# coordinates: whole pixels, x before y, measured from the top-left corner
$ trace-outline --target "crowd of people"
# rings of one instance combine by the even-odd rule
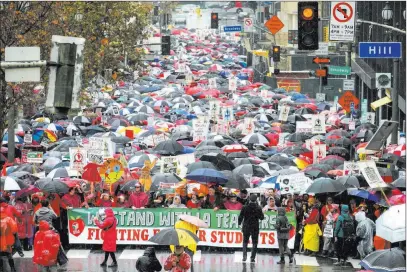
[[[8,256],[10,268],[14,267],[12,257],[16,251],[20,256],[24,256],[24,251],[41,248],[36,241],[38,237],[43,237],[45,232],[52,231],[53,235],[45,236],[53,240],[49,245],[58,250],[54,250],[57,254],[61,244],[65,250],[70,248],[67,231],[67,209],[97,207],[105,208],[105,219],[99,222],[95,216],[95,224],[105,231],[105,236],[110,233],[113,239],[105,239],[103,249],[106,253],[105,260],[101,265],[105,265],[109,255],[113,260],[112,266],[116,266],[117,262],[114,253],[116,249],[115,235],[116,223],[111,207],[121,207],[134,209],[157,208],[213,209],[215,211],[224,209],[241,211],[238,224],[242,224],[243,218],[250,217],[245,220],[247,231],[243,227],[244,239],[243,245],[244,261],[247,257],[247,243],[251,234],[253,243],[251,260],[255,259],[259,229],[256,223],[263,219],[263,213],[273,211],[278,213],[275,227],[279,236],[280,252],[281,258],[280,263],[284,263],[284,253],[287,252],[291,263],[293,256],[283,238],[287,228],[286,212],[294,212],[297,221],[294,251],[312,256],[338,257],[337,265],[344,264],[348,257],[363,258],[374,250],[390,248],[391,244],[375,235],[375,221],[383,211],[380,205],[361,202],[358,206],[354,198],[348,202],[338,199],[339,203],[335,205],[333,197],[292,194],[281,195],[279,190],[267,189],[258,199],[256,194],[249,194],[247,190],[241,190],[236,194],[217,186],[210,186],[207,195],[193,193],[190,197],[182,197],[178,195],[168,197],[159,192],[144,193],[142,187],[138,182],[134,191],[129,193],[121,191],[119,186],[112,195],[106,190],[93,195],[84,194],[80,187],[72,187],[67,194],[62,195],[56,194],[36,193],[28,197],[16,197],[14,193],[8,194],[5,191],[0,199],[1,217],[1,232],[6,234],[9,239],[2,240],[1,251],[3,256]],[[51,261],[38,261],[34,255],[34,262],[42,265],[49,263],[56,265],[53,255],[49,257]],[[146,251],[146,258],[152,252]],[[328,226],[331,232],[325,230]],[[248,227],[247,222],[252,220]]]

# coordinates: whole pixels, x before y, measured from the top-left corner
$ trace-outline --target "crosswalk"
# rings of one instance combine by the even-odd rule
[[[199,249],[195,254],[193,259],[194,263],[215,263],[220,264],[237,263],[242,263],[243,253],[240,251],[235,251],[233,255],[229,254],[224,254],[202,253]],[[313,267],[332,266],[336,259],[332,258],[327,258],[307,256],[299,254],[294,254],[294,265],[304,267]],[[104,255],[103,251],[99,250],[81,249],[71,249],[66,252],[67,256],[70,260],[79,259],[88,259],[92,257],[98,257],[102,258]],[[136,260],[143,255],[144,250],[138,249],[125,249],[116,253],[117,260]],[[279,255],[272,254],[274,255],[259,253],[256,258],[255,263],[266,265],[275,265],[279,259]],[[360,260],[348,259],[348,266],[356,269],[360,268]],[[33,257],[33,251],[26,251],[24,257],[21,257],[16,253],[13,257],[17,259],[29,259]],[[157,257],[162,263],[166,258],[168,256],[168,252],[158,251],[156,253]],[[246,263],[250,263],[250,249],[249,251]],[[288,264],[288,257],[286,257],[286,261]]]

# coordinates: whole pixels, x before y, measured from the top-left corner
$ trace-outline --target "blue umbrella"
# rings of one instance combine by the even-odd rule
[[[294,102],[301,103],[310,103],[312,102],[308,99],[306,98],[302,98],[297,100]]]
[[[184,146],[184,149],[183,154],[190,154],[195,152],[195,148],[191,147]]]
[[[247,74],[241,73],[240,72],[237,76],[239,79],[244,80],[248,80],[248,78],[249,78]]]
[[[317,104],[317,109],[320,111],[329,110],[330,106],[331,105],[325,102],[320,102],[322,103]]]
[[[296,101],[300,99],[307,99],[307,98],[304,94],[296,93],[291,96],[292,98],[292,100]]]
[[[15,143],[18,144],[23,144],[24,142],[23,138],[19,137],[21,136],[15,135],[14,140],[15,138]],[[2,140],[2,144],[4,144],[8,143],[8,133],[6,133],[3,138]]]
[[[351,195],[366,199],[371,201],[378,202],[380,201],[379,197],[378,197],[375,195],[370,193],[370,192],[363,190],[348,190],[348,194]]]
[[[239,61],[239,65],[240,65],[244,68],[248,67],[247,66],[247,62],[241,61]]]
[[[224,184],[228,181],[227,177],[222,173],[216,170],[212,169],[207,169],[201,168],[203,169],[197,169],[193,171],[185,177],[188,179],[206,183],[209,182],[215,182]]]

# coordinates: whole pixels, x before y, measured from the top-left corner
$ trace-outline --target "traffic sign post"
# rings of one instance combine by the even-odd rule
[[[329,39],[333,41],[353,41],[355,32],[355,2],[331,2],[331,7],[330,30],[330,34]]]
[[[339,98],[338,102],[346,112],[351,112],[351,108],[357,109],[359,106],[359,100],[352,92],[348,91],[347,91]]]
[[[253,32],[253,19],[251,18],[244,18],[244,32]]]
[[[402,56],[402,47],[400,42],[360,42],[359,45],[359,57],[362,58],[401,58]]]
[[[276,16],[275,15],[269,19],[265,24],[265,27],[274,35],[281,30],[284,26],[284,25],[280,19]]]

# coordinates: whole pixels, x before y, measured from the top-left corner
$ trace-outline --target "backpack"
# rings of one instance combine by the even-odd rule
[[[354,223],[352,219],[348,220],[344,219],[342,223],[342,226],[344,237],[345,238],[351,237],[355,232]]]

